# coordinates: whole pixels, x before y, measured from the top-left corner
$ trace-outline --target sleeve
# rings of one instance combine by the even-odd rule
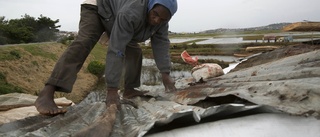
[[[106,63],[106,67],[105,72],[106,76],[105,76],[108,88],[109,87],[119,87],[119,83],[123,68],[124,64],[124,59],[126,47],[128,44],[132,39],[134,32],[133,24],[132,20],[129,16],[125,14],[119,13],[117,17],[115,19],[113,27],[111,31],[107,54]]]
[[[169,50],[170,48],[170,42],[168,36],[168,27],[169,29],[168,23],[164,24],[155,32],[155,33],[151,38],[151,44],[155,61],[157,66],[161,73],[166,72],[170,72],[171,68],[171,62]]]

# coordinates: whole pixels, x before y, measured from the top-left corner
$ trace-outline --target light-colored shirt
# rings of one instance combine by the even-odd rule
[[[93,5],[97,5],[97,1],[95,0],[86,0],[81,4],[88,4]]]

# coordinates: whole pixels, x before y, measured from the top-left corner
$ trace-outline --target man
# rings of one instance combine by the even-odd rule
[[[53,71],[45,86],[41,91],[35,103],[38,112],[45,115],[55,115],[67,112],[66,110],[57,107],[53,100],[55,91],[59,91],[69,93],[72,91],[72,87],[76,79],[76,76],[88,55],[103,33],[105,32],[109,37],[105,74],[107,87],[107,105],[119,103],[119,96],[117,92],[119,88],[119,82],[123,67],[125,67],[125,89],[123,94],[124,98],[130,98],[142,95],[145,93],[133,89],[140,86],[140,77],[142,61],[142,51],[137,42],[142,42],[150,38],[154,56],[157,66],[162,75],[162,78],[166,91],[171,92],[176,90],[173,79],[169,76],[171,65],[169,51],[168,26],[168,22],[177,10],[177,4],[176,0],[86,0],[81,6],[81,16],[78,35],[74,42],[70,45],[60,58],[55,66]]]

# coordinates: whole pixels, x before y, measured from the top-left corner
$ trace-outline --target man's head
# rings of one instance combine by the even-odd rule
[[[152,25],[157,25],[162,23],[163,22],[168,22],[175,13],[176,13],[177,9],[177,1],[175,0],[149,0],[148,7],[148,22]]]

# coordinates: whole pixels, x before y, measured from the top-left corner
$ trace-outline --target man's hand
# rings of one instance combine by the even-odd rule
[[[161,73],[162,75],[162,80],[165,87],[165,91],[168,92],[175,92],[177,90],[175,86],[175,82],[171,77],[169,74],[170,73]]]

